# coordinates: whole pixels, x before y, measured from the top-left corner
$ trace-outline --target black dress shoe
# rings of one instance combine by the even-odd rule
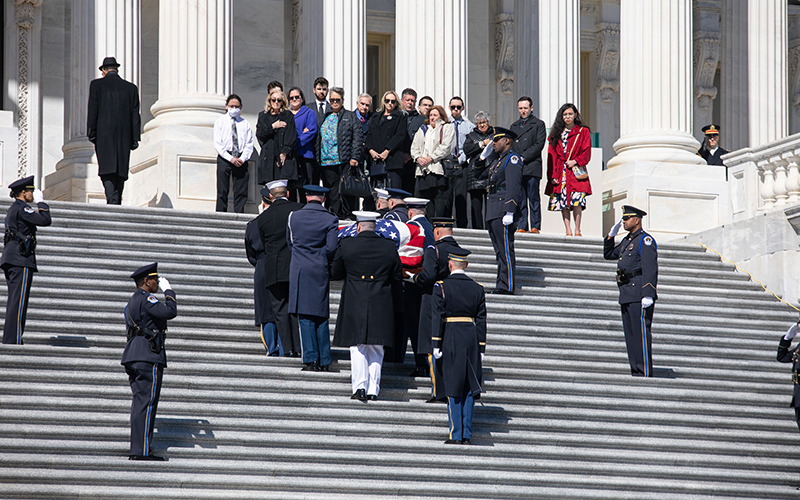
[[[496,289],[492,291],[491,290],[490,294],[507,295],[514,295],[514,291],[502,289]]]
[[[449,439],[445,441],[444,444],[456,444],[461,445],[463,441],[459,440]]]
[[[300,357],[300,353],[296,351],[289,351],[289,356],[295,358]]]
[[[304,365],[301,371],[315,371],[315,372],[320,370],[320,368],[317,362],[313,362],[311,363],[304,363]]]
[[[471,445],[471,439],[464,438],[466,439],[462,439],[461,442],[464,445]]]
[[[351,397],[351,399],[356,399],[362,401],[367,401],[367,397],[366,394],[365,389],[358,389]]]
[[[431,397],[425,402],[428,403],[446,403],[446,399],[445,398],[441,398]]]
[[[375,395],[369,394],[371,395],[367,395],[367,400],[372,401],[377,401],[378,399],[377,395]]]
[[[319,371],[330,372],[330,365],[322,365],[319,367]]]
[[[129,455],[129,460],[140,461],[165,461],[165,458],[157,455],[150,454],[148,455]]]
[[[425,368],[421,367],[416,367],[414,371],[409,374],[410,377],[415,378],[426,378],[430,377],[428,372]]]

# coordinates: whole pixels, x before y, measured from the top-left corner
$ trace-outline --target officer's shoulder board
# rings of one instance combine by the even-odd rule
[[[157,297],[151,294],[147,297],[147,301],[154,304],[158,303],[159,301]]]

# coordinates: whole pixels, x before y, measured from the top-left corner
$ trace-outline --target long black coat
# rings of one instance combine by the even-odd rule
[[[5,221],[5,229],[24,239],[29,236],[35,237],[37,226],[48,226],[52,223],[49,207],[45,202],[39,202],[37,208],[32,207],[22,200],[16,199],[10,206]],[[4,269],[10,266],[30,267],[33,271],[37,271],[35,252],[25,258],[20,254],[18,242],[14,239],[9,239],[8,243],[4,245],[0,266]]]
[[[480,190],[484,191],[488,184],[488,179],[479,179],[476,168],[483,168],[487,165],[491,165],[498,157],[497,153],[493,152],[484,160],[480,160],[480,156],[485,146],[481,146],[480,142],[492,138],[495,133],[494,127],[489,127],[484,135],[483,134],[476,128],[466,136],[463,149],[468,161],[467,176],[467,191]]]
[[[542,178],[542,156],[541,154],[546,142],[546,128],[543,121],[532,115],[523,124],[521,119],[515,122],[508,128],[518,136],[513,147],[513,149],[523,158],[523,175]]]
[[[284,198],[276,200],[271,204],[270,208],[266,210],[255,219],[263,243],[265,256],[264,263],[264,272],[265,286],[269,287],[277,283],[289,283],[291,254],[286,237],[286,229],[290,212],[301,209],[303,204],[290,201]]]
[[[105,77],[93,80],[90,84],[87,123],[87,136],[89,141],[94,143],[99,166],[99,175],[117,175],[125,179],[128,178],[131,148],[141,139],[141,123],[139,94],[137,86],[124,80],[115,72],[108,72]]]
[[[245,235],[245,247],[248,260],[254,267],[254,311],[255,325],[257,326],[268,323],[274,323],[276,320],[268,294],[265,282],[265,262],[266,258],[264,250],[263,242],[260,236],[256,219],[252,219],[247,225]]]
[[[363,231],[355,237],[346,237],[341,240],[331,270],[331,279],[344,280],[333,342],[335,346],[348,347],[360,344],[381,345],[394,349],[394,318],[392,284],[402,282],[402,265],[394,241],[377,235],[374,231]]]
[[[369,121],[369,128],[366,139],[365,146],[367,151],[374,150],[378,153],[382,153],[385,150],[389,150],[389,154],[386,160],[386,170],[403,170],[404,165],[402,148],[407,136],[407,120],[405,115],[398,110],[394,110],[389,115],[379,114],[374,114]]]
[[[295,149],[297,138],[297,133],[293,114],[289,110],[285,110],[276,115],[263,111],[259,113],[256,130],[256,135],[261,149],[257,162],[257,184],[265,184],[274,180],[286,179],[292,181],[298,180],[298,173]],[[286,127],[273,129],[272,124],[280,120],[286,122]],[[286,156],[283,166],[278,166],[281,152]]]

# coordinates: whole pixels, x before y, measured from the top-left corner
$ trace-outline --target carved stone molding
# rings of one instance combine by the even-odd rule
[[[710,109],[711,103],[717,96],[717,88],[713,86],[713,81],[715,76],[720,54],[720,33],[712,31],[699,31],[694,34],[693,64],[694,66],[694,98],[698,99],[699,109],[705,113]]]
[[[300,0],[292,0],[292,16],[291,20],[292,32],[292,62],[295,76],[299,75],[297,70],[300,64],[300,28],[299,26],[302,6],[301,8]]]
[[[31,45],[31,33],[35,20],[35,9],[41,5],[42,0],[13,0],[15,7],[15,21],[18,32],[17,110],[18,140],[18,177],[25,177],[29,170],[29,143],[28,139],[29,129],[28,119],[29,107],[29,84],[30,62],[29,58]]]
[[[500,14],[495,17],[496,29],[495,47],[496,51],[497,67],[496,75],[497,81],[503,94],[510,95],[514,89],[514,25],[513,14]]]
[[[620,40],[620,25],[616,23],[598,23],[595,37],[595,55],[597,63],[597,70],[596,91],[600,93],[601,101],[607,104],[612,102],[613,93],[619,91],[619,62]]]
[[[593,15],[597,13],[600,8],[599,2],[590,1],[586,0],[580,1],[580,13],[587,15]]]
[[[794,109],[796,114],[800,117],[800,38],[790,41],[788,53],[790,94],[790,102]]]

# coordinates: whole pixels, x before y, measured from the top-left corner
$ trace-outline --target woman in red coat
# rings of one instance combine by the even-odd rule
[[[548,139],[547,177],[548,181],[544,193],[549,196],[548,211],[561,211],[567,236],[573,236],[570,220],[570,213],[572,212],[575,224],[574,236],[582,236],[580,228],[582,212],[586,205],[585,197],[592,194],[587,167],[591,157],[591,132],[582,122],[577,108],[572,103],[566,103],[558,111]]]

